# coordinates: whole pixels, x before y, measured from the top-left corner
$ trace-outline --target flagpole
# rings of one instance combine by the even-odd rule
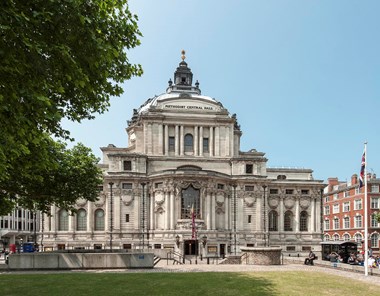
[[[364,245],[365,253],[365,276],[368,276],[368,213],[367,192],[367,142],[365,142],[364,145],[365,165],[364,163],[364,235],[365,247]]]

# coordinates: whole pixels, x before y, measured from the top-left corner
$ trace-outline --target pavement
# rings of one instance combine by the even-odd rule
[[[60,270],[54,271],[50,270],[46,271],[10,271],[0,268],[0,275],[12,273],[13,274],[38,273],[42,274],[61,273],[87,272],[96,273],[175,273],[198,272],[259,272],[274,271],[279,272],[298,271],[314,273],[318,272],[343,277],[348,279],[352,279],[371,284],[380,286],[380,276],[370,275],[366,276],[362,273],[342,270],[334,268],[330,268],[321,266],[313,266],[300,264],[288,263],[281,265],[271,265],[267,266],[261,265],[244,265],[222,264],[205,264],[205,261],[194,264],[173,265],[171,261],[163,259],[152,269],[113,269],[91,270]],[[4,260],[0,260],[0,264],[4,264]]]

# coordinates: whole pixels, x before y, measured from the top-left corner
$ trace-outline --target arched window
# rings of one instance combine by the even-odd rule
[[[268,214],[269,227],[269,231],[278,231],[278,216],[277,212],[272,210]]]
[[[300,214],[300,231],[308,231],[308,215],[306,211],[302,211]]]
[[[104,215],[104,211],[101,209],[99,209],[95,211],[95,231],[104,231],[105,229],[105,225],[104,220],[105,222]]]
[[[79,209],[77,213],[77,230],[80,231],[86,231],[87,229],[87,212],[83,209]]]
[[[378,248],[379,246],[379,234],[377,233],[373,233],[371,236],[371,247],[374,248]]]
[[[355,241],[356,243],[357,241],[358,246],[360,246],[362,242],[363,238],[361,234],[360,233],[356,233],[354,237]]]
[[[334,234],[333,239],[335,241],[339,241],[340,239],[340,238],[339,234]]]
[[[330,239],[330,235],[329,234],[325,234],[323,240],[325,241],[329,241]]]
[[[190,134],[186,134],[184,138],[184,148],[185,152],[193,152],[193,136]]]
[[[284,231],[293,231],[293,213],[290,211],[286,211],[284,215]]]
[[[68,231],[68,217],[69,219],[68,211],[64,209],[61,209],[58,214],[59,219],[58,224],[58,230],[61,231]]]
[[[344,233],[343,240],[346,241],[350,241],[350,235],[346,233],[345,235]]]
[[[192,217],[192,209],[194,209],[194,214],[195,218],[201,218],[200,215],[200,190],[196,189],[192,186],[189,186],[189,187],[183,190],[182,189],[181,208],[181,219],[191,219]]]

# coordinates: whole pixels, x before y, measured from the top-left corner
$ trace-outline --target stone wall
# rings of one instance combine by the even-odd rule
[[[261,247],[263,248],[257,247],[241,247],[241,251],[245,253],[241,256],[242,260],[241,264],[263,265],[280,265],[281,263],[281,253],[282,249],[281,248],[269,247]]]

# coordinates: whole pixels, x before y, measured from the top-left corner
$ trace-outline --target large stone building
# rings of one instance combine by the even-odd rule
[[[170,80],[165,93],[149,99],[135,110],[126,130],[128,135],[128,147],[123,148],[112,145],[101,148],[103,155],[104,185],[97,202],[77,201],[78,213],[70,217],[66,211],[52,207],[51,217],[45,217],[43,236],[45,250],[71,248],[153,249],[171,250],[185,254],[201,254],[205,256],[220,256],[241,251],[239,246],[281,246],[285,252],[294,253],[306,252],[312,248],[316,251],[320,250],[321,232],[321,198],[324,185],[321,180],[314,180],[310,169],[268,168],[265,154],[252,149],[247,152],[240,152],[240,140],[242,133],[235,114],[231,115],[222,103],[211,97],[202,95],[197,80],[193,85],[193,75],[183,57],[174,74],[174,81]]]

